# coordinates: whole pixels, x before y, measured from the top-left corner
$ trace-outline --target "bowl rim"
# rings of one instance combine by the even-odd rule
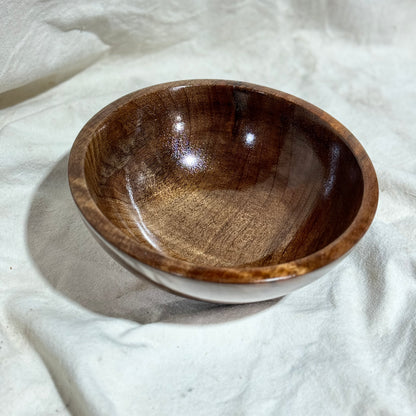
[[[378,202],[378,181],[372,162],[361,144],[349,130],[333,117],[311,103],[287,93],[267,87],[240,81],[209,79],[194,79],[163,83],[144,88],[128,94],[107,105],[89,120],[80,131],[73,144],[68,160],[68,177],[70,189],[74,200],[81,214],[94,230],[108,243],[134,259],[155,269],[182,277],[216,283],[262,283],[290,279],[307,274],[323,267],[346,255],[364,235],[370,226],[375,215]],[[361,170],[363,179],[363,192],[361,204],[353,220],[346,230],[328,245],[309,255],[289,262],[259,267],[219,267],[195,264],[159,253],[144,245],[125,234],[108,219],[98,207],[89,191],[85,173],[85,159],[90,141],[94,132],[98,130],[112,113],[130,101],[158,91],[175,88],[197,87],[200,86],[227,86],[279,98],[304,108],[315,116],[344,142],[353,154]]]

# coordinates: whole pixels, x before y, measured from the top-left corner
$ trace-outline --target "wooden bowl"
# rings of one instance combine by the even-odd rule
[[[312,281],[334,267],[364,235],[375,214],[378,198],[377,178],[370,159],[357,139],[341,124],[322,110],[294,96],[264,87],[240,82],[212,80],[193,80],[163,84],[143,89],[123,97],[104,108],[87,123],[76,139],[69,157],[69,182],[73,197],[88,227],[107,251],[132,271],[177,294],[207,301],[227,303],[246,303],[279,297]]]

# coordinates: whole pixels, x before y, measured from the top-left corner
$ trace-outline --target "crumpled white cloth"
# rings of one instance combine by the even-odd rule
[[[0,390],[0,415],[386,415],[416,415],[416,28],[416,3],[412,0],[365,2],[358,0],[309,2],[305,0],[288,1],[97,1],[24,0],[17,2],[1,1],[0,28]],[[83,124],[102,107],[125,93],[159,82],[190,78],[219,78],[243,80],[270,86],[302,97],[333,114],[359,138],[375,164],[380,186],[379,208],[372,227],[354,251],[339,267],[318,281],[278,301],[241,306],[219,306],[178,298],[139,280],[113,261],[97,244],[81,222],[67,186],[67,156],[73,141]]]

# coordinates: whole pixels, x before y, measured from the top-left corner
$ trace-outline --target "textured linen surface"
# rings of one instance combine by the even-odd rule
[[[0,222],[0,415],[416,415],[416,68],[416,1],[384,1],[161,1],[75,1],[2,0],[0,18]],[[110,258],[91,237],[79,217],[67,186],[67,162],[69,149],[82,125],[103,106],[128,92],[160,82],[191,78],[219,78],[249,81],[292,93],[320,106],[345,124],[361,141],[375,164],[380,186],[380,204],[373,225],[352,254],[332,272],[316,282],[277,301],[247,305],[221,306],[183,299],[164,292],[134,277]]]

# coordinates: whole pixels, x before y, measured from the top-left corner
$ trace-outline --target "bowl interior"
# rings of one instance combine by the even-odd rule
[[[267,266],[292,261],[309,255],[324,247],[341,235],[352,222],[360,206],[363,193],[363,178],[361,170],[352,152],[332,128],[315,115],[301,106],[278,97],[236,86],[224,85],[202,85],[164,89],[136,96],[108,114],[92,135],[85,159],[85,170],[89,191],[102,213],[125,234],[153,251],[198,265],[228,267]]]

